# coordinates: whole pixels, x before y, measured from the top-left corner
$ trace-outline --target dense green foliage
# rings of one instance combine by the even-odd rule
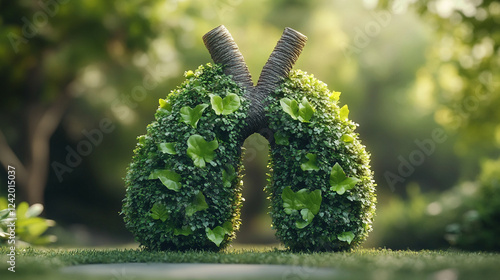
[[[369,156],[354,130],[357,125],[348,119],[347,104],[341,108],[337,105],[340,93],[328,91],[327,85],[299,70],[294,70],[269,100],[267,115],[270,127],[275,133],[275,140],[271,150],[271,164],[272,171],[269,184],[266,188],[271,200],[273,225],[277,232],[277,236],[285,245],[297,250],[341,250],[355,247],[363,241],[371,230],[371,225],[375,209],[375,190],[369,163]]]
[[[249,103],[243,96],[244,90],[223,73],[221,66],[208,64],[198,68],[194,73],[190,71],[186,72],[186,81],[168,95],[166,99],[160,99],[160,106],[155,115],[156,120],[148,125],[146,135],[140,136],[138,144],[126,178],[127,192],[122,211],[127,227],[141,244],[151,250],[183,249],[194,248],[216,250],[225,247],[234,236],[234,231],[238,229],[240,223],[241,183],[240,148],[244,140],[241,132],[245,124]],[[220,97],[220,102],[213,101]]]

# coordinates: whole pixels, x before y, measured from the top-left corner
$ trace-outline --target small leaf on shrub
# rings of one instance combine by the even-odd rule
[[[180,190],[181,186],[180,180],[182,176],[178,174],[174,171],[168,170],[159,170],[157,169],[152,172],[148,178],[149,179],[160,179],[160,180],[167,188],[176,192]]]
[[[226,230],[226,234],[227,232],[228,234],[233,231],[233,226],[231,222],[230,221],[226,221],[223,225],[222,227]]]
[[[289,145],[289,137],[283,134],[282,132],[278,131],[274,134],[275,143],[278,145]]]
[[[283,191],[282,196],[283,201],[283,205],[285,213],[290,214],[295,210],[300,211],[302,216],[302,220],[297,221],[296,224],[297,228],[303,228],[312,222],[312,220],[319,211],[322,199],[321,194],[321,190],[315,190],[311,192],[306,189],[302,189],[296,192],[296,193],[292,191],[290,187],[286,187]]]
[[[240,107],[241,103],[239,96],[235,94],[231,93],[222,99],[220,96],[216,95],[211,95],[211,102],[212,108],[218,116],[219,115],[228,115],[232,113],[238,109]]]
[[[344,241],[348,243],[349,244],[351,243],[355,236],[354,235],[351,231],[347,231],[349,232],[344,232],[336,236],[340,241]]]
[[[234,179],[237,177],[237,172],[236,174],[234,166],[230,165],[227,165],[226,168],[223,168],[222,171],[223,186],[227,188],[230,188]]]
[[[194,108],[188,107],[190,106],[185,106],[180,109],[180,113],[182,118],[185,123],[190,125],[194,128],[196,128],[198,122],[201,117],[203,112],[208,106],[207,104],[199,104]]]
[[[169,113],[171,110],[171,105],[167,100],[163,99],[159,99],[159,104],[161,109],[167,110]]]
[[[340,119],[343,120],[347,119],[348,118],[349,110],[347,105],[344,105],[340,110]]]
[[[338,163],[336,163],[332,168],[330,176],[330,180],[331,190],[336,192],[340,195],[344,194],[347,190],[354,188],[356,184],[361,180],[355,177],[347,177],[345,173]]]
[[[146,141],[146,135],[141,135],[137,137],[138,142],[140,145],[144,145]]]
[[[219,247],[222,242],[224,238],[227,233],[226,229],[220,226],[218,226],[213,229],[213,230],[209,228],[206,228],[206,234],[208,239],[214,243]]]
[[[165,222],[169,217],[168,211],[165,205],[158,202],[156,202],[151,209],[151,213],[150,214],[153,219],[160,220],[163,222]]]
[[[286,98],[282,98],[280,101],[281,106],[285,112],[289,114],[292,118],[296,120],[298,117],[299,113],[299,109],[297,101],[293,99]]]
[[[345,134],[341,137],[341,139],[342,141],[348,143],[350,143],[354,141],[354,139],[351,135]]]
[[[333,101],[335,103],[337,103],[341,94],[341,92],[339,92],[333,91],[329,97],[329,99]]]
[[[300,211],[302,218],[303,219],[296,222],[296,227],[300,229],[304,228],[305,227],[311,223],[315,215],[308,209],[306,208]]]
[[[179,235],[187,236],[193,233],[193,232],[190,227],[185,225],[184,227],[183,225],[181,229],[175,228],[174,231],[174,235],[178,236]]]
[[[174,142],[169,142],[165,143],[160,143],[158,144],[158,148],[159,148],[161,152],[166,153],[173,155],[176,155],[175,147],[176,143]]]
[[[218,148],[218,144],[217,140],[215,140],[208,142],[200,135],[195,134],[190,136],[187,142],[188,146],[187,151],[188,156],[193,160],[195,166],[202,168],[204,168],[206,164],[211,161],[215,158],[215,154],[214,150]]]
[[[189,217],[193,215],[195,213],[199,211],[202,211],[208,208],[208,204],[206,202],[205,197],[201,191],[199,191],[195,196],[192,202],[192,204],[187,206],[186,209],[186,215]]]
[[[308,159],[308,161],[304,163],[301,164],[301,169],[304,171],[319,170],[319,168],[317,165],[317,155],[310,153],[309,152],[306,156]]]
[[[310,103],[308,101],[306,97],[303,97],[303,98],[300,104],[299,105],[299,114],[298,119],[303,122],[309,122],[309,121],[313,115],[315,110],[314,109]]]

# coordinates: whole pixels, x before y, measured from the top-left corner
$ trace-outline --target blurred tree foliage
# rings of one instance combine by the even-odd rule
[[[397,249],[445,248],[451,244],[460,248],[472,250],[500,250],[496,237],[500,232],[498,225],[500,206],[500,198],[498,173],[500,166],[500,160],[491,160],[499,156],[500,138],[500,97],[498,93],[500,89],[500,31],[497,27],[500,22],[500,3],[496,1],[449,1],[445,0],[405,1],[379,1],[380,6],[387,9],[414,9],[436,30],[433,35],[433,42],[427,50],[425,65],[417,71],[416,79],[410,94],[417,109],[432,116],[437,123],[456,136],[453,152],[460,158],[460,179],[465,180],[444,193],[420,194],[418,186],[408,187],[409,197],[407,201],[395,198],[381,208],[378,221],[379,231],[374,237],[375,242]]]
[[[413,1],[385,0],[380,2],[382,7],[387,8],[402,6],[404,2],[412,2],[409,7],[416,10],[436,31],[433,36],[433,41],[426,55],[426,65],[418,70],[414,88],[412,93],[416,106],[434,116],[435,121],[450,131],[459,135],[455,143],[454,152],[462,158],[462,178],[467,179],[474,179],[479,169],[479,158],[484,157],[497,157],[500,153],[500,94],[500,31],[497,27],[500,23],[500,2],[492,0],[465,0],[459,1],[437,0]]]

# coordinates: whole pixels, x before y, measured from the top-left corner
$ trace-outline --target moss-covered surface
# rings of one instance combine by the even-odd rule
[[[68,279],[68,275],[58,272],[59,268],[70,265],[81,264],[144,262],[179,263],[215,263],[282,264],[297,265],[296,279],[315,279],[307,273],[313,271],[315,267],[326,267],[336,269],[340,272],[336,279],[498,279],[500,254],[494,253],[447,251],[399,251],[367,249],[357,249],[351,252],[295,253],[288,251],[267,247],[256,249],[227,249],[220,253],[203,251],[171,252],[158,252],[135,249],[74,249],[70,250],[42,249],[27,249],[18,251],[16,258],[16,273],[8,272],[7,256],[8,249],[4,246],[0,251],[0,279],[52,279]],[[110,279],[105,277],[71,275],[71,279]],[[116,275],[114,279],[138,279],[137,277],[124,275]],[[241,275],[248,277],[252,275]]]

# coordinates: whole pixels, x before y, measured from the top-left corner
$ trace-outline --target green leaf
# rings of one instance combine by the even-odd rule
[[[178,236],[179,235],[187,236],[192,234],[193,232],[189,226],[185,225],[180,229],[176,228],[174,230],[174,235]]]
[[[342,168],[337,162],[332,168],[330,176],[330,185],[332,186],[337,184],[341,182],[346,179],[346,177],[345,173]]]
[[[228,115],[236,111],[241,105],[240,97],[237,95],[232,93],[227,95],[224,99],[217,95],[211,95],[211,102],[212,108],[218,116],[219,115]]]
[[[174,171],[163,169],[165,170],[161,170],[157,169],[152,172],[148,178],[149,179],[160,179],[160,180],[167,188],[176,192],[180,190],[181,186],[180,179],[181,179],[181,175],[180,175]]]
[[[209,228],[206,228],[206,234],[208,239],[214,243],[219,247],[222,242],[224,238],[227,233],[227,230],[224,228],[220,226],[218,226],[213,229],[213,230]]]
[[[308,161],[304,163],[301,164],[301,169],[304,171],[319,170],[319,168],[317,165],[317,155],[310,153],[309,152],[306,156],[308,159]]]
[[[308,193],[304,193],[303,201],[306,206],[306,208],[310,210],[312,214],[316,215],[319,212],[322,200],[321,194],[321,190],[318,189]]]
[[[300,104],[299,105],[299,114],[298,119],[303,122],[309,122],[315,111],[311,104],[308,101],[306,97],[303,97],[303,98]]]
[[[138,142],[140,145],[144,145],[146,141],[146,135],[141,135],[137,137]]]
[[[341,139],[342,141],[348,143],[350,143],[354,141],[354,139],[351,135],[345,134],[341,137]]]
[[[180,113],[182,118],[185,123],[190,125],[194,128],[196,128],[198,122],[201,117],[203,112],[208,106],[207,104],[200,104],[193,108],[192,108],[188,106],[185,106],[180,109]]]
[[[175,149],[176,142],[167,142],[165,143],[160,143],[158,144],[158,148],[159,148],[161,152],[166,153],[173,155],[176,155],[177,153]]]
[[[168,211],[165,205],[158,202],[156,202],[151,209],[150,215],[153,219],[160,220],[163,222],[165,222],[169,217]]]
[[[30,206],[26,212],[25,216],[28,218],[36,217],[42,213],[44,208],[42,204],[37,203]]]
[[[337,103],[341,94],[341,92],[339,92],[333,91],[329,97],[329,99],[333,101],[335,103]]]
[[[314,217],[314,215],[310,210],[306,208],[307,209],[302,209],[300,212],[303,220],[310,223]]]
[[[274,134],[275,143],[278,145],[289,145],[289,137],[283,134],[282,132],[278,131]]]
[[[311,223],[302,219],[297,221],[296,221],[295,225],[298,229],[302,229],[306,227],[306,226],[310,224]]]
[[[281,197],[282,197],[284,210],[286,214],[291,214],[293,210],[300,210],[304,208],[305,206],[301,201],[296,199],[295,194],[288,185],[283,191]]]
[[[160,108],[166,110],[170,112],[172,108],[171,109],[171,104],[167,101],[169,100],[163,99],[159,99],[159,102]]]
[[[347,119],[348,118],[349,110],[347,105],[344,105],[340,110],[340,119],[343,120]]]
[[[186,209],[186,215],[189,217],[193,215],[195,213],[199,211],[202,211],[208,208],[209,207],[207,203],[206,202],[205,197],[201,191],[199,191],[195,196],[192,202],[192,204],[187,206]]]
[[[282,195],[283,205],[285,213],[290,214],[294,211],[300,211],[302,219],[296,222],[296,227],[300,229],[305,227],[312,222],[313,218],[319,212],[322,199],[321,194],[321,190],[315,190],[311,192],[306,189],[302,189],[296,192],[296,193],[292,191],[290,187],[286,187],[283,191]]]
[[[347,190],[354,188],[356,184],[361,180],[355,177],[347,177],[345,173],[338,163],[336,163],[332,169],[330,176],[330,180],[331,190],[336,192],[340,195],[344,194]]]
[[[232,232],[233,230],[233,226],[231,222],[229,221],[227,221],[221,226],[226,230],[226,234],[227,232],[228,234]]]
[[[215,140],[208,142],[201,136],[196,134],[191,136],[190,136],[187,142],[188,146],[187,151],[188,156],[193,160],[195,166],[202,168],[205,168],[206,163],[211,162],[215,158],[215,154],[214,150],[218,148],[218,144],[217,140]]]
[[[293,99],[286,98],[282,98],[280,101],[281,106],[285,112],[289,114],[292,118],[296,120],[298,118],[299,114],[299,109],[297,101]]]
[[[342,182],[336,185],[337,186],[332,186],[331,190],[334,191],[335,191],[340,195],[344,194],[345,192],[346,191],[351,189],[355,187],[356,184],[360,181],[358,178],[350,177],[348,178],[347,178]]]
[[[341,241],[349,242],[347,243],[350,244],[355,237],[353,233],[350,231],[347,232],[344,232],[338,235],[337,234],[337,238]]]
[[[237,177],[237,172],[236,174],[234,166],[231,165],[227,165],[225,169],[224,167],[222,170],[223,186],[227,188],[230,188],[234,179]]]
[[[194,77],[194,72],[191,70],[187,70],[189,71],[186,71],[184,75],[185,75],[185,77],[189,79],[193,77]]]

